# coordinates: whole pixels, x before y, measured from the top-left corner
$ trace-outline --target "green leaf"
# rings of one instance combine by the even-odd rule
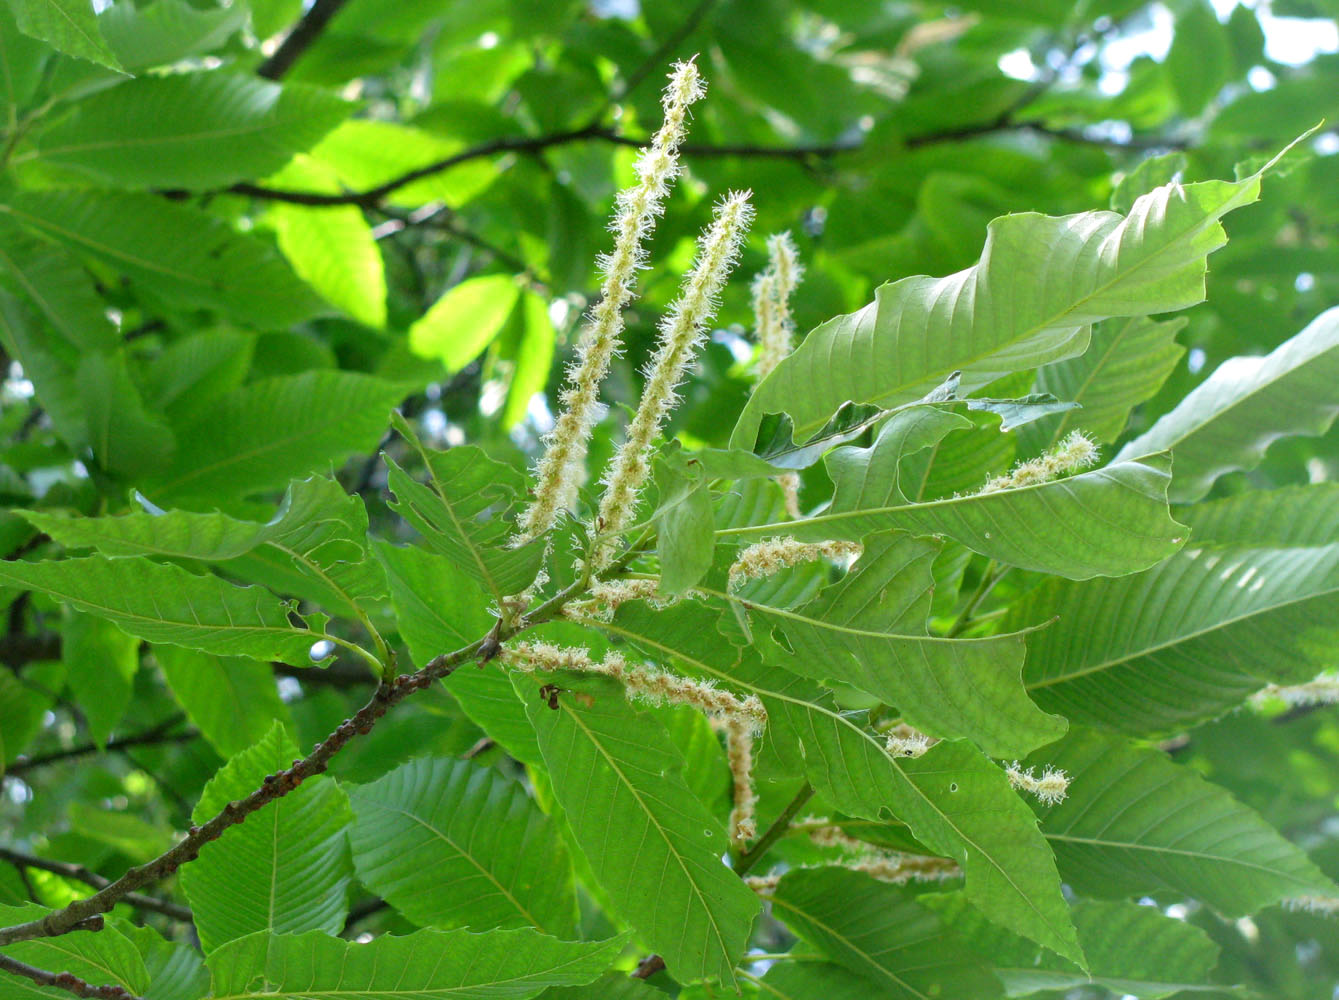
[[[1192,533],[1192,543],[1199,546],[1237,545],[1279,547],[1316,547],[1339,543],[1339,483],[1320,482],[1269,491],[1252,491],[1219,500],[1193,504],[1180,511]]]
[[[1075,728],[1063,741],[1036,754],[1029,762],[1062,768],[1070,777],[1068,798],[1057,806],[1036,805],[1044,834],[1054,849],[1062,875],[1079,892],[1109,899],[1163,891],[1194,897],[1230,916],[1240,916],[1288,898],[1303,895],[1339,896],[1339,888],[1316,867],[1301,849],[1288,842],[1260,816],[1190,769],[1176,764],[1160,751],[1134,746],[1121,737]]]
[[[716,537],[746,541],[783,534],[806,540],[843,539],[856,540],[874,532],[894,528],[917,533],[946,535],[985,555],[1011,565],[1077,579],[1128,574],[1156,565],[1183,545],[1186,529],[1169,517],[1165,497],[1172,465],[1166,455],[1109,466],[1058,481],[919,503],[907,503],[898,486],[896,467],[902,453],[900,436],[887,428],[871,449],[843,448],[829,458],[828,468],[838,488],[830,511],[803,520],[718,529]]]
[[[904,1000],[928,1000],[938,996],[964,999],[1000,997],[1000,984],[983,963],[967,954],[957,938],[947,933],[937,916],[914,901],[906,891],[880,882],[867,875],[839,867],[788,871],[771,896],[773,915],[847,969],[869,980],[876,996]]]
[[[92,353],[84,356],[75,373],[75,384],[84,403],[89,439],[94,455],[104,470],[128,478],[142,476],[161,469],[170,462],[176,446],[172,430],[163,419],[146,408],[137,387],[131,378],[124,355],[119,353]]]
[[[0,564],[0,582],[42,591],[75,609],[110,621],[131,635],[154,642],[162,642],[227,655],[243,655],[297,665],[308,665],[311,645],[323,638],[322,633],[290,624],[288,606],[260,588],[235,586],[216,577],[195,575],[175,565],[158,564],[142,559],[105,560],[101,556],[43,562],[8,561]]]
[[[67,190],[17,192],[0,205],[0,215],[6,215],[67,247],[93,256],[174,302],[217,309],[239,321],[263,329],[281,329],[322,312],[326,308],[311,290],[298,279],[274,247],[254,234],[238,232],[224,220],[185,204],[174,203],[149,193]]]
[[[759,982],[762,991],[759,996],[773,996],[783,1000],[809,1000],[813,997],[823,997],[827,1000],[869,1000],[878,986],[869,979],[855,974],[840,965],[824,962],[805,961],[799,962],[777,961]]]
[[[814,683],[764,665],[752,648],[734,648],[715,628],[717,612],[685,602],[653,612],[640,602],[628,602],[603,629],[632,642],[662,663],[674,663],[763,699],[768,715],[767,739],[789,767],[803,772],[834,808],[855,817],[886,821],[889,814],[908,824],[914,836],[938,853],[955,858],[965,868],[967,896],[988,916],[1079,962],[1082,958],[1063,900],[1053,858],[1026,805],[1012,792],[1002,771],[974,748],[962,741],[942,741],[919,759],[895,758],[884,741],[854,716],[836,711]]]
[[[1324,434],[1339,414],[1339,406],[1332,389],[1339,377],[1339,308],[1322,313],[1307,327],[1263,358],[1236,357],[1227,361],[1144,434],[1124,445],[1116,461],[1172,449],[1175,459],[1175,471],[1169,495],[1173,501],[1188,502],[1200,499],[1211,489],[1217,478],[1233,470],[1256,468],[1271,443],[1284,436]]]
[[[208,954],[224,943],[258,932],[293,934],[308,930],[340,931],[347,915],[347,889],[353,873],[345,832],[353,818],[346,795],[331,778],[317,775],[238,825],[227,828],[218,840],[204,845],[197,860],[182,869],[181,883],[191,905],[202,948]],[[242,799],[263,785],[263,778],[287,768],[300,752],[277,720],[262,739],[232,758],[206,785],[191,817],[197,825],[213,817],[231,801]]]
[[[73,615],[65,623],[62,634],[61,655],[67,667],[67,681],[87,722],[90,735],[97,745],[104,746],[112,730],[122,719],[131,699],[134,678],[139,666],[139,641],[107,622],[83,615]]]
[[[1021,678],[1025,650],[1022,633],[979,639],[949,639],[929,636],[926,625],[934,583],[930,567],[942,544],[892,531],[867,537],[862,556],[844,578],[795,610],[772,608],[751,596],[745,605],[756,624],[785,633],[787,648],[775,665],[820,681],[834,680],[850,684],[899,709],[910,724],[933,736],[971,738],[993,757],[1019,756],[1062,735],[1066,727],[1062,719],[1044,714],[1026,697]]]
[[[67,343],[80,352],[108,352],[117,346],[116,331],[106,316],[105,307],[96,293],[90,276],[73,256],[61,246],[28,233],[11,219],[0,217],[0,274],[8,274],[9,280],[32,302]]]
[[[783,410],[793,417],[797,435],[814,432],[846,400],[889,408],[921,397],[955,370],[962,371],[961,389],[966,394],[1006,374],[1075,356],[1087,346],[1089,324],[1108,318],[1166,312],[1186,308],[1203,300],[1207,256],[1226,242],[1219,218],[1257,199],[1263,170],[1242,181],[1163,186],[1136,200],[1127,217],[1104,211],[1056,219],[1028,212],[993,220],[979,263],[947,278],[912,277],[880,287],[872,305],[821,325],[757,387],[730,439],[737,448],[751,445],[763,413]]]
[[[256,744],[268,731],[275,720],[289,723],[289,709],[280,699],[271,665],[243,658],[217,656],[172,646],[160,646],[154,650],[154,656],[175,699],[195,726],[222,757],[229,758]]]
[[[881,407],[866,405],[861,406],[849,402],[842,404],[824,426],[801,444],[793,441],[793,422],[787,413],[769,413],[760,422],[751,452],[772,465],[787,469],[804,469],[815,463],[831,448],[856,438],[887,414]]]
[[[1339,545],[1317,547],[1187,549],[1146,573],[1121,579],[1070,583],[1050,580],[1012,610],[1004,628],[1059,619],[1031,639],[1024,681],[1038,704],[1078,722],[1140,734],[1173,732],[1220,714],[1269,682],[1298,683],[1331,665],[1339,643]]]
[[[964,400],[968,410],[994,413],[1000,417],[1000,431],[1006,432],[1039,420],[1049,415],[1072,411],[1081,407],[1080,403],[1061,399],[1049,392],[1040,392],[1013,399],[1002,399],[975,397]]]
[[[355,372],[335,371],[310,371],[261,379],[225,395],[178,431],[178,453],[170,468],[143,488],[158,501],[186,499],[214,502],[221,496],[240,497],[264,490],[282,488],[288,481],[323,469],[354,454],[372,454],[386,428],[388,415],[405,393],[402,386]]]
[[[661,570],[659,591],[667,596],[678,596],[699,582],[711,567],[715,548],[713,503],[706,476],[681,453],[673,452],[655,460],[654,473],[659,497],[654,519]]]
[[[554,824],[539,810],[521,783],[468,761],[426,758],[408,762],[371,784],[356,787],[349,795],[355,818],[349,833],[355,866],[363,884],[419,925],[445,928],[468,926],[478,929],[528,927],[563,938],[575,937],[576,905],[567,853]]]
[[[123,933],[113,921],[99,931],[77,930],[57,937],[33,939],[6,945],[5,956],[43,969],[68,972],[95,985],[118,986],[133,995],[143,995],[150,984],[150,978],[143,959],[132,940]],[[54,988],[39,988],[27,982],[14,979],[12,973],[7,973],[0,987],[0,995],[6,1000],[17,998],[70,996],[67,991]],[[10,926],[42,918],[52,912],[45,907],[28,904],[23,906],[0,906],[0,926]]]
[[[502,430],[511,430],[525,418],[530,402],[535,395],[542,392],[548,382],[558,335],[549,313],[549,304],[543,297],[528,289],[521,293],[519,316],[522,326],[520,341],[515,350],[514,367],[501,420]]]
[[[1232,54],[1227,34],[1209,0],[1195,0],[1182,8],[1176,20],[1172,44],[1164,64],[1182,111],[1187,118],[1198,115],[1227,83],[1232,72]]]
[[[564,942],[529,929],[499,930],[475,934],[462,929],[451,931],[422,930],[405,937],[381,936],[363,945],[316,932],[281,936],[256,934],[234,941],[210,955],[207,964],[213,976],[212,995],[217,1000],[244,1000],[250,996],[270,1000],[303,1000],[317,995],[339,1000],[393,1000],[409,996],[450,1000],[524,1000],[551,986],[578,985],[594,980],[614,961],[624,941],[620,937],[601,942]]]
[[[155,408],[165,412],[173,424],[187,424],[222,394],[241,385],[250,368],[256,342],[254,336],[223,328],[190,334],[168,345],[142,369],[144,395]]]
[[[1219,948],[1203,930],[1185,921],[1163,916],[1158,908],[1124,901],[1107,902],[1083,900],[1072,908],[1076,927],[1090,966],[1090,976],[1069,963],[998,926],[988,924],[957,895],[936,894],[920,898],[969,942],[973,950],[989,959],[1010,996],[1022,996],[1042,990],[1070,990],[1094,983],[1122,996],[1154,998],[1184,991],[1233,991],[1232,987],[1210,986],[1207,981],[1217,962]]]
[[[757,897],[720,861],[728,843],[722,825],[684,785],[682,757],[656,719],[631,707],[618,683],[605,681],[582,686],[582,692],[559,694],[555,711],[532,693],[525,702],[552,780],[554,793],[589,864],[617,912],[635,927],[647,945],[662,955],[671,973],[680,979],[715,978],[731,984],[760,907]],[[516,683],[533,692],[533,680],[519,678]]]
[[[359,322],[375,328],[385,327],[387,290],[383,256],[361,209],[355,206],[333,206],[311,207],[275,202],[265,216],[275,228],[279,246],[297,273],[331,303]],[[339,195],[341,188],[332,171],[308,157],[299,155],[272,183],[287,184],[297,177],[303,187]]]
[[[187,57],[212,51],[220,47],[247,23],[247,9],[241,5],[219,8],[196,8],[184,0],[158,0],[143,8],[124,0],[114,4],[99,15],[98,23],[105,38],[125,69],[135,71],[175,63]]]
[[[86,0],[9,0],[10,7],[19,28],[23,33],[46,42],[62,53],[99,64],[121,72],[121,67],[100,31],[91,3]]]
[[[155,929],[118,923],[117,928],[138,947],[148,973],[150,985],[144,994],[144,1000],[195,1000],[208,994],[209,978],[198,951],[189,945],[165,940]]]
[[[500,334],[520,295],[520,286],[511,275],[496,274],[468,279],[452,287],[427,310],[409,329],[409,346],[419,356],[439,359],[449,374],[459,371],[472,361]]]
[[[52,52],[50,47],[37,40],[19,32],[10,4],[0,3],[0,65],[4,69],[0,74],[0,101],[15,109],[23,108],[28,104],[40,83],[43,67]]]
[[[390,507],[420,532],[427,547],[456,561],[463,571],[483,586],[500,606],[503,598],[520,592],[536,578],[543,555],[544,543],[541,538],[516,548],[508,547],[507,540],[513,529],[510,514],[515,498],[525,490],[525,477],[512,467],[493,461],[478,447],[459,447],[428,453],[404,419],[396,416],[393,425],[419,452],[429,472],[429,486],[418,484],[388,456],[389,485],[397,500]]]
[[[385,567],[401,636],[407,644],[414,661],[420,668],[438,654],[466,646],[482,637],[496,620],[487,611],[488,597],[452,558],[415,547],[397,547],[378,541],[375,551]],[[467,716],[514,758],[535,767],[544,765],[533,730],[506,674],[496,670],[456,670],[443,683]]]
[[[311,147],[350,112],[353,106],[323,90],[298,84],[285,85],[222,70],[140,77],[99,92],[74,103],[71,113],[37,136],[36,145],[41,161],[78,171],[108,185],[140,188],[167,187],[203,190],[274,172],[295,154]]]
[[[1186,322],[1183,318],[1163,323],[1142,316],[1129,319],[1104,322],[1094,328],[1088,350],[1081,356],[1041,367],[1036,374],[1036,388],[1078,402],[1082,408],[1053,419],[1044,420],[1023,432],[1022,436],[1036,452],[1048,449],[1076,428],[1082,430],[1099,442],[1109,444],[1121,436],[1133,408],[1154,396],[1186,352],[1173,338]]]

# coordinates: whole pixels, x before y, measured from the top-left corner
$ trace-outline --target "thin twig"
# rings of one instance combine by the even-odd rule
[[[0,969],[13,973],[31,980],[41,986],[54,987],[65,990],[77,996],[102,1000],[140,1000],[135,995],[121,987],[110,985],[93,985],[69,972],[53,972],[36,967],[4,955],[0,955]]]
[[[296,61],[323,33],[331,19],[345,4],[347,0],[315,0],[274,53],[259,66],[256,72],[262,78],[277,80],[283,77]]]
[[[735,872],[742,877],[750,871],[778,839],[786,833],[791,822],[814,794],[816,789],[807,781],[799,790],[793,799],[753,846],[741,854],[733,867]]]
[[[36,869],[85,883],[100,890],[111,884],[110,880],[81,865],[47,859],[0,846],[0,860],[7,861],[21,871],[25,869]],[[189,908],[172,902],[136,893],[128,893],[122,901],[138,909],[155,912],[183,922],[193,922],[193,914]]]
[[[37,756],[27,758],[21,757],[7,768],[7,775],[18,775],[57,762],[94,753],[113,752],[136,746],[159,745],[189,742],[199,737],[200,733],[195,730],[188,730],[178,733],[170,733],[171,729],[184,721],[184,716],[175,715],[149,729],[129,736],[108,741],[104,747],[91,742]]]
[[[628,74],[622,85],[614,93],[609,103],[614,103],[623,100],[632,92],[653,72],[664,65],[680,44],[684,41],[697,29],[716,0],[701,0],[674,31],[669,34],[644,61]]]

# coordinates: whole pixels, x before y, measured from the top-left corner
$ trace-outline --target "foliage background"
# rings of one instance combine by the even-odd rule
[[[413,469],[417,459],[385,433],[383,412],[399,403],[434,444],[478,443],[522,470],[534,456],[577,317],[588,300],[614,192],[629,180],[635,143],[657,125],[663,67],[695,53],[712,90],[696,113],[683,180],[660,226],[628,345],[605,391],[614,402],[636,403],[640,365],[713,197],[729,188],[753,188],[759,215],[740,273],[761,268],[763,234],[791,229],[809,271],[795,304],[800,331],[865,304],[881,282],[911,274],[949,274],[977,260],[988,220],[1013,212],[1072,213],[1127,201],[1119,180],[1223,177],[1339,111],[1339,65],[1330,0],[1258,4],[967,1],[954,4],[720,0],[681,5],[520,0],[316,3],[334,17],[284,66],[278,39],[304,12],[297,1],[115,3],[82,40],[46,35],[65,55],[25,34],[42,4],[18,0],[0,6],[5,145],[0,191],[0,337],[9,360],[0,415],[0,489],[7,504],[118,513],[135,487],[155,503],[266,518],[289,478],[334,468],[383,533],[392,533],[379,447]],[[299,746],[310,746],[365,698],[373,679],[352,660],[316,672],[158,649],[150,659],[117,631],[7,588],[0,691],[6,843],[112,875],[165,849],[221,763],[283,720]],[[1324,130],[1308,141],[1317,154],[1269,180],[1265,199],[1227,219],[1230,244],[1211,259],[1207,302],[1187,313],[1162,391],[1134,415],[1130,436],[1147,427],[1227,357],[1267,353],[1338,299],[1339,136]],[[1175,755],[1266,815],[1332,876],[1339,876],[1339,730],[1330,711],[1295,711],[1272,717],[1238,713],[1174,744]],[[1333,920],[1274,909],[1239,923],[1191,913],[1222,947],[1221,977],[1278,997],[1328,998],[1339,981],[1339,945]],[[747,283],[736,281],[673,429],[686,444],[722,446],[746,395]],[[482,735],[440,688],[418,698],[332,765],[335,776],[368,782],[413,756],[467,754]],[[1280,441],[1257,469],[1221,480],[1219,495],[1335,478],[1339,439],[1334,432]],[[76,878],[0,865],[0,903],[59,905],[85,890]],[[1319,47],[1292,63],[1271,58],[1263,28],[1283,17]],[[18,558],[47,544],[26,519],[0,513],[0,549]],[[360,894],[346,933],[408,929],[400,917]],[[446,159],[452,164],[382,193],[385,183]],[[596,468],[612,448],[607,424],[591,449]],[[491,748],[477,758],[511,774],[516,765]],[[1011,440],[989,459],[1001,471],[1014,459]],[[224,139],[211,126],[239,121],[245,127]],[[807,471],[806,490],[823,488],[821,467]]]

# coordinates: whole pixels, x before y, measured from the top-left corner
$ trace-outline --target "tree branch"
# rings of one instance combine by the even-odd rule
[[[816,791],[810,783],[806,782],[791,801],[753,847],[742,853],[733,867],[736,873],[742,877],[758,862],[778,839],[785,834],[794,818]]]
[[[23,963],[8,956],[0,955],[0,969],[4,970],[31,980],[41,986],[60,988],[80,997],[95,998],[102,1000],[140,1000],[130,993],[122,987],[110,985],[93,985],[68,972],[56,973]]]
[[[168,733],[171,729],[183,721],[184,716],[176,715],[147,730],[125,737],[108,741],[104,752],[113,752],[137,746],[155,745],[188,742],[201,736],[197,730],[188,730],[178,733]],[[21,758],[7,768],[6,775],[18,775],[52,763],[89,754],[103,752],[104,748],[90,742],[65,749],[29,758]]]
[[[20,869],[34,869],[55,874],[87,884],[98,890],[112,884],[110,880],[81,865],[42,858],[0,846],[0,860],[6,861]],[[193,915],[190,909],[179,904],[136,893],[127,893],[121,901],[139,909],[159,913],[181,922],[193,922]]]
[[[609,103],[620,101],[637,88],[651,72],[664,65],[669,56],[697,29],[716,0],[700,0],[696,7],[686,16],[682,23],[661,42],[651,54],[628,75],[623,84],[614,94]]]
[[[502,641],[531,626],[549,620],[573,597],[583,591],[588,581],[580,579],[539,606],[519,624],[504,627],[500,619],[485,636],[455,651],[437,656],[416,673],[400,675],[379,685],[369,701],[356,713],[338,726],[304,758],[294,762],[291,767],[266,776],[260,787],[244,798],[227,804],[219,813],[203,824],[191,827],[186,837],[166,852],[144,864],[130,868],[121,877],[90,897],[74,902],[39,919],[0,929],[0,946],[23,940],[62,935],[105,913],[134,890],[173,874],[180,866],[196,859],[202,846],[219,838],[227,828],[245,821],[248,816],[294,790],[307,779],[326,770],[331,759],[356,736],[367,734],[391,707],[453,672],[460,665],[477,659],[484,663],[496,655]]]
[[[347,0],[316,0],[294,27],[275,52],[258,67],[257,76],[272,80],[278,80],[283,77],[296,61],[322,34],[333,17],[345,4]]]

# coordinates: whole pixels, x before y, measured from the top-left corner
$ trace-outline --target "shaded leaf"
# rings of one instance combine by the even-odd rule
[[[1036,806],[1047,841],[1053,846],[1062,875],[1078,892],[1111,899],[1165,890],[1194,897],[1232,917],[1248,914],[1283,899],[1301,895],[1339,895],[1339,888],[1316,867],[1301,849],[1288,842],[1260,816],[1188,768],[1177,765],[1160,751],[1134,746],[1122,737],[1076,728],[1063,741],[1038,753],[1031,761],[1064,769],[1071,778],[1068,797],[1057,806]]]
[[[445,928],[468,926],[483,929],[528,926],[565,939],[574,936],[576,909],[568,858],[555,826],[530,799],[521,783],[467,761],[423,758],[409,762],[372,783],[355,788],[349,795],[355,818],[349,833],[355,865],[362,883],[419,925]]]
[[[671,973],[683,979],[714,977],[731,984],[760,906],[757,897],[720,860],[728,843],[721,823],[688,790],[682,776],[683,759],[658,722],[629,705],[619,684],[607,681],[583,686],[583,694],[561,693],[554,711],[532,694],[525,703],[558,798],[575,838],[615,910],[636,928],[644,942],[663,956]],[[533,691],[532,679],[517,680]]]
[[[461,1000],[525,1000],[547,987],[591,982],[611,964],[624,942],[620,937],[600,942],[565,942],[525,929],[486,932],[421,930],[405,937],[383,935],[363,945],[316,932],[281,936],[254,934],[231,943],[210,956],[207,963],[213,977],[212,996],[222,998],[264,997],[273,1000],[302,1000],[317,995],[335,998],[383,1000],[407,996]]]
[[[46,42],[62,53],[99,64],[120,72],[121,67],[101,32],[91,4],[85,0],[10,0],[10,7],[19,28],[23,33]]]
[[[1190,502],[1205,496],[1217,478],[1233,470],[1254,468],[1263,459],[1269,444],[1282,437],[1299,434],[1315,436],[1326,432],[1339,412],[1332,386],[1339,380],[1339,309],[1331,309],[1263,358],[1236,357],[1228,360],[1145,433],[1124,445],[1116,461],[1172,449],[1176,465],[1169,495],[1173,501]]]
[[[238,657],[223,657],[172,646],[160,646],[154,650],[154,656],[176,701],[186,713],[192,723],[223,758],[227,759],[256,744],[269,730],[275,720],[289,724],[289,709],[279,696],[273,669],[269,664]]]
[[[865,977],[881,997],[916,1000],[942,996],[966,999],[1000,997],[1000,984],[983,963],[966,953],[957,937],[947,933],[939,918],[912,899],[906,891],[880,882],[862,873],[838,867],[795,870],[784,875],[771,897],[774,915],[849,971]]]
[[[218,840],[202,846],[198,859],[181,869],[181,882],[192,908],[196,930],[207,955],[225,943],[258,932],[290,934],[311,930],[339,931],[347,915],[347,887],[353,873],[345,832],[353,818],[346,795],[332,779],[317,775],[239,824],[226,829]],[[275,722],[261,740],[232,758],[206,785],[191,817],[197,825],[213,817],[231,801],[244,798],[261,786],[265,776],[287,768],[300,754],[281,723]]]

